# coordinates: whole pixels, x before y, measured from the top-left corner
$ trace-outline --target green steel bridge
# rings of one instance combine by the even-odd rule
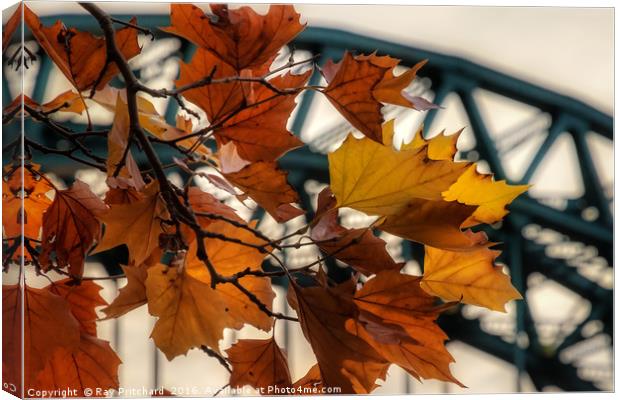
[[[345,49],[367,53],[375,51],[402,59],[402,65],[411,66],[423,59],[429,60],[422,73],[423,90],[430,94],[435,104],[441,104],[447,97],[456,95],[461,101],[475,139],[475,147],[459,155],[470,160],[485,160],[497,178],[517,184],[529,183],[554,144],[561,135],[568,134],[574,141],[584,191],[582,197],[567,199],[560,206],[524,195],[513,202],[511,212],[501,226],[487,229],[491,240],[503,243],[502,261],[509,267],[513,283],[526,299],[516,303],[515,320],[508,335],[486,327],[482,318],[467,317],[464,309],[442,317],[439,323],[451,339],[465,343],[515,365],[519,375],[527,374],[537,390],[553,387],[571,391],[598,391],[613,379],[611,367],[594,370],[580,367],[577,359],[566,356],[566,352],[584,345],[592,335],[586,327],[596,326],[595,334],[607,335],[606,346],[613,346],[613,290],[582,271],[595,266],[608,274],[613,267],[613,197],[602,181],[586,137],[592,134],[613,141],[613,118],[587,104],[461,58],[332,29],[310,27],[294,41],[295,50],[320,55],[320,64],[330,58],[339,58]],[[584,319],[568,325],[570,330],[561,334],[551,346],[539,337],[547,321],[535,320],[528,299],[529,289],[542,278],[553,281],[590,303],[589,313]],[[328,184],[329,178],[326,156],[320,152],[341,137],[348,127],[336,127],[312,139],[308,146],[287,154],[279,163],[289,172],[289,180],[302,196],[302,206],[307,210],[315,209],[303,186],[311,180]],[[501,138],[509,143],[499,143],[485,119],[475,93],[479,89],[511,99],[537,109],[536,119],[546,121],[543,127],[534,128],[531,120]],[[510,180],[505,171],[504,156],[534,136],[544,137],[520,178]],[[54,65],[39,48],[27,79],[32,88],[30,95],[35,101],[43,101]],[[66,180],[73,180],[76,166],[72,161],[59,156],[38,154],[33,159]],[[93,20],[85,15],[60,15],[42,18],[43,25],[51,25],[59,18],[68,26],[100,33]],[[27,119],[24,130],[28,136],[46,146],[62,148],[63,143],[52,135],[46,135],[44,125]],[[294,133],[301,134],[314,98],[314,92],[303,93],[291,126]],[[155,27],[169,25],[168,15],[138,15],[139,25],[154,29],[155,43],[173,38]],[[194,47],[185,41],[173,39],[177,47],[155,62],[160,64],[171,58],[191,59]],[[423,247],[406,241],[401,244],[403,257],[423,264]],[[115,260],[122,252],[105,252],[99,259],[112,274],[120,271]],[[3,105],[8,104],[16,94],[8,90],[7,74],[3,72]],[[335,265],[328,265],[329,272],[336,280],[346,276],[350,271]],[[177,112],[177,102],[169,101],[164,116],[172,124]],[[441,110],[434,110],[425,114],[424,122],[427,129]],[[5,126],[4,143],[17,132],[18,127]],[[169,149],[161,148],[162,159],[170,159],[173,155]],[[79,132],[85,127],[68,121],[67,125]],[[93,144],[95,153],[105,155],[106,149]],[[540,240],[544,233],[550,233],[553,240]],[[312,78],[312,84],[319,83],[318,71]],[[567,249],[564,253],[550,250],[559,247]],[[515,390],[520,390],[520,379],[516,379]],[[120,19],[129,20],[129,15],[116,15]],[[140,78],[144,68],[135,71]],[[26,40],[33,40],[26,29]]]

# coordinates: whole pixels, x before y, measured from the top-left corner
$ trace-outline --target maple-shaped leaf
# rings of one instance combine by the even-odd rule
[[[97,318],[96,307],[107,305],[107,302],[103,299],[99,293],[103,288],[92,281],[83,281],[77,284],[70,278],[58,281],[56,281],[49,285],[49,291],[63,298],[67,303],[72,314],[80,324],[81,331],[89,335],[97,337],[97,329],[96,324]]]
[[[376,388],[376,379],[384,379],[389,365],[366,341],[346,329],[346,322],[356,314],[355,305],[352,300],[352,293],[355,286],[350,282],[343,283],[339,291],[348,292],[348,296],[341,296],[333,289],[321,286],[303,287],[294,282],[290,283],[288,294],[289,303],[297,312],[304,335],[309,342],[317,359],[322,378],[323,384],[329,387],[340,387],[343,394],[350,393],[356,393],[360,394],[369,393]]]
[[[501,220],[508,212],[506,208],[513,200],[528,189],[530,185],[509,185],[503,180],[499,181],[495,181],[492,174],[482,174],[477,172],[475,164],[468,168],[452,186],[442,194],[446,201],[457,201],[460,203],[478,207],[470,218],[463,223],[463,227],[469,227],[482,223],[491,224]]]
[[[60,268],[68,266],[70,274],[74,277],[81,278],[83,271],[85,257],[95,242],[99,240],[102,226],[96,217],[104,214],[107,210],[106,206],[90,189],[88,185],[77,179],[70,189],[57,191],[54,200],[43,216],[43,231],[41,245],[42,249],[39,260],[44,270],[53,267],[52,253],[55,254],[56,266]]]
[[[446,135],[444,131],[441,132],[430,139],[425,139],[423,135],[423,125],[421,125],[415,134],[413,139],[408,143],[403,143],[400,148],[401,151],[408,150],[416,150],[423,147],[427,147],[427,151],[428,157],[432,160],[454,160],[457,150],[457,143],[460,136],[464,129],[462,129],[450,135]],[[384,143],[392,142],[393,138],[393,132],[384,132]]]
[[[349,207],[371,215],[396,215],[405,209],[408,203],[414,198],[437,201],[442,200],[442,193],[454,183],[470,164],[464,162],[458,163],[447,160],[432,160],[428,158],[427,148],[423,147],[414,151],[409,150],[401,151],[395,150],[391,143],[381,144],[367,138],[357,139],[350,134],[343,144],[334,152],[328,154],[331,189],[336,197],[338,207]],[[393,120],[383,125],[385,133],[393,133]]]
[[[433,297],[425,293],[420,287],[420,278],[399,273],[398,271],[383,271],[365,283],[363,287],[355,293],[354,301],[360,312],[359,318],[348,322],[348,329],[362,337],[389,362],[399,365],[416,378],[437,379],[462,384],[453,377],[449,369],[449,364],[454,361],[443,344],[447,337],[435,322],[439,313]]]
[[[183,96],[188,100],[204,110],[208,119],[212,123],[220,120],[226,115],[238,109],[243,105],[245,100],[239,80],[233,80],[229,82],[216,82],[183,91]],[[209,76],[216,80],[229,77],[237,76],[237,71],[231,66],[218,58],[212,53],[199,47],[189,63],[180,62],[180,76],[175,82],[176,87],[181,87],[192,84]]]
[[[170,18],[171,22],[171,27],[160,28],[165,31],[178,35],[210,51],[239,71],[249,68],[261,66],[270,59],[285,45],[289,42],[303,30],[304,26],[299,23],[300,14],[296,13],[292,5],[271,5],[266,15],[260,15],[250,8],[246,6],[235,9],[230,9],[225,5],[211,5],[211,9],[216,16],[217,22],[213,22],[212,18],[196,6],[188,4],[171,4]]]
[[[448,301],[459,301],[488,308],[497,311],[505,312],[505,305],[508,301],[522,299],[518,291],[511,285],[509,276],[503,274],[501,266],[495,265],[494,260],[500,255],[499,251],[492,250],[485,248],[467,252],[450,252],[425,246],[424,275],[420,285],[427,292]]]
[[[23,216],[23,232],[25,237],[37,240],[39,239],[44,213],[52,202],[45,194],[54,189],[46,179],[41,178],[38,164],[31,164],[26,167],[8,165],[4,167],[3,192],[2,196],[3,204],[2,223],[5,237],[14,238],[21,235],[22,227],[22,214]]]
[[[471,249],[475,247],[489,246],[486,234],[482,231],[474,233],[470,230],[463,231],[460,226],[475,212],[475,207],[453,202],[412,199],[399,214],[387,216],[377,227],[384,231],[406,239],[441,249],[458,251]]]
[[[304,214],[304,211],[290,204],[300,201],[297,193],[287,182],[287,172],[279,168],[276,162],[256,162],[250,163],[240,157],[235,146],[230,142],[220,148],[221,172],[228,181],[245,193],[239,197],[243,200],[246,194],[262,207],[277,221],[281,223]]]
[[[48,287],[40,289],[26,286],[25,290],[17,285],[3,285],[3,363],[8,366],[19,365],[23,366],[26,383],[32,382],[37,373],[42,369],[57,349],[64,348],[72,350],[76,349],[80,341],[80,324],[73,315],[67,303],[62,297],[51,292]],[[21,374],[18,370],[14,372],[13,382],[21,382]],[[22,357],[23,348],[23,364],[21,363]]]
[[[53,26],[47,27],[43,26],[37,15],[26,6],[24,10],[24,19],[36,40],[75,88],[80,92],[92,88],[96,85],[95,89],[100,89],[118,73],[118,66],[112,62],[107,62],[106,43],[104,38],[95,36],[90,33],[78,31],[74,28],[67,28],[59,19]],[[137,39],[137,30],[131,27],[124,27],[115,32],[115,38],[118,48],[125,58],[130,59],[141,52]],[[134,17],[129,23],[136,24],[136,20]]]
[[[137,266],[129,265],[130,266],[121,265],[124,273],[127,279],[127,284],[121,288],[118,294],[111,304],[101,310],[106,315],[106,319],[117,318],[147,303],[146,290],[146,282],[148,270],[152,265],[141,264]]]
[[[240,156],[244,159],[250,161],[273,161],[292,149],[302,146],[303,142],[287,130],[287,121],[295,107],[295,98],[299,92],[298,88],[303,87],[311,75],[312,69],[304,73],[297,75],[289,73],[275,77],[269,81],[270,87],[258,83],[253,86],[253,102],[225,122],[221,128],[215,130],[215,137],[221,145],[232,141],[235,145]],[[275,92],[271,87],[279,89]]]
[[[114,120],[107,137],[108,151],[108,157],[106,163],[108,177],[114,177],[118,176],[125,178],[125,182],[129,184],[139,191],[143,189],[145,185],[140,170],[129,149],[130,121],[127,103],[124,102],[119,94],[116,100]]]
[[[214,196],[209,193],[203,191],[199,188],[194,186],[188,189],[188,198],[189,204],[196,213],[202,213],[218,215],[241,223],[244,222],[235,211],[233,208],[223,203]],[[213,222],[217,220],[217,218],[198,214],[197,219],[201,226],[205,228]]]
[[[3,110],[5,115],[21,111],[21,107],[22,103],[27,106],[36,111],[45,114],[49,114],[56,111],[63,112],[70,112],[80,114],[86,109],[86,105],[81,95],[70,90],[68,90],[60,94],[48,102],[41,104],[37,103],[28,96],[20,94],[7,106]]]
[[[211,286],[211,278],[206,266],[196,255],[197,243],[193,241],[180,267],[174,266],[168,267],[160,264],[149,269],[146,285],[149,312],[158,318],[151,335],[157,345],[170,360],[194,347],[205,345],[219,352],[218,342],[223,337],[224,328],[240,329],[246,323],[266,331],[271,329],[272,319],[260,310],[248,297],[232,284],[218,284],[214,290]],[[262,261],[266,255],[255,248],[230,241],[225,241],[215,238],[209,238],[204,241],[207,255],[214,268],[220,275],[231,276],[246,269],[260,270]],[[269,308],[275,296],[268,278],[246,276],[238,280],[239,284],[252,293]],[[265,243],[250,232],[221,221],[210,224],[207,231],[236,240],[258,245]]]
[[[170,218],[164,202],[160,195],[158,185],[154,182],[145,187],[142,199],[128,204],[112,204],[106,212],[96,217],[105,224],[105,231],[102,239],[94,249],[93,253],[104,251],[122,245],[126,245],[129,251],[129,260],[131,264],[139,265],[149,258],[159,246],[159,235],[166,232],[162,221]]]
[[[387,251],[385,241],[375,236],[370,228],[348,229],[338,224],[338,210],[335,206],[336,201],[328,187],[318,194],[317,218],[311,231],[311,237],[326,254],[331,254],[339,260],[351,266],[365,275],[370,275],[386,269],[402,269],[402,264],[396,263]]]
[[[417,70],[422,67],[423,63],[418,64],[404,73],[396,77],[393,73],[394,68],[398,65],[399,60],[386,56],[379,57],[374,54],[353,56],[350,52],[346,52],[342,60],[337,64],[330,62],[321,70],[329,85],[321,91],[335,108],[356,128],[366,136],[378,143],[382,143],[382,127],[383,117],[381,113],[382,102],[423,110],[438,107],[429,102],[423,103],[421,99],[403,95],[403,91],[411,82],[415,78]]]
[[[231,388],[243,387],[245,385],[249,385],[257,389],[264,388],[264,389],[278,387],[289,387],[292,383],[285,352],[277,344],[274,338],[272,337],[268,339],[243,339],[232,345],[226,352],[230,363],[232,367],[232,371],[229,382]]]
[[[102,340],[90,335],[82,334],[77,349],[58,348],[47,362],[43,370],[39,372],[33,385],[29,385],[29,389],[52,392],[58,388],[69,389],[78,397],[105,397],[105,391],[119,388],[118,369],[121,361],[107,341]]]

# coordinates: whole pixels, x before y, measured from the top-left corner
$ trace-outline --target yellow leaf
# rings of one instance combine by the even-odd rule
[[[518,291],[511,285],[509,277],[502,272],[502,267],[494,265],[494,260],[499,256],[500,252],[483,248],[468,252],[450,252],[425,246],[424,275],[421,282],[421,287],[430,294],[438,296],[447,301],[461,301],[465,303],[484,307],[498,311],[505,312],[505,305],[508,301],[522,298]]]
[[[492,224],[502,219],[508,212],[506,206],[511,203],[514,199],[528,189],[530,185],[509,185],[504,180],[500,181],[495,181],[492,174],[481,174],[476,171],[476,166],[472,165],[469,169],[462,174],[456,182],[448,190],[443,193],[443,198],[448,201],[457,201],[464,204],[478,207],[471,217],[463,223],[463,227],[468,227],[483,223]]]
[[[413,151],[397,151],[388,143],[380,144],[367,138],[357,139],[350,135],[338,150],[328,155],[331,185],[332,190],[337,199],[337,207],[350,207],[371,215],[397,215],[414,197],[429,200],[442,200],[441,193],[445,191],[453,184],[469,165],[468,163],[457,163],[446,160],[429,160],[426,147]],[[393,123],[384,124],[384,137],[392,135]]]

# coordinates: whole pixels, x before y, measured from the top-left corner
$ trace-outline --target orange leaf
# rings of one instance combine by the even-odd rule
[[[462,384],[451,375],[448,365],[454,361],[444,346],[447,337],[435,322],[438,312],[434,298],[423,291],[420,287],[420,278],[402,274],[397,271],[384,271],[367,281],[363,287],[355,293],[354,301],[361,313],[359,320],[349,322],[348,328],[356,334],[360,335],[387,360],[400,366],[417,378],[430,378]]]
[[[225,178],[264,208],[277,222],[284,222],[305,213],[291,204],[299,201],[298,193],[286,182],[288,173],[280,169],[275,162],[259,162],[249,163],[238,156],[235,146],[231,143],[222,146],[220,150],[221,171]]]
[[[181,267],[174,265],[170,267],[159,264],[149,269],[146,284],[146,289],[149,311],[152,315],[159,317],[151,335],[157,345],[170,360],[194,347],[205,345],[219,352],[218,342],[223,336],[224,328],[239,329],[246,323],[266,331],[272,328],[272,319],[265,314],[237,288],[231,284],[218,284],[215,289],[211,288],[211,278],[205,264],[196,257],[197,246],[196,241],[192,242]],[[260,270],[262,261],[266,255],[254,248],[229,241],[210,238],[205,240],[206,252],[216,271],[223,276],[230,276],[248,268],[252,270]],[[265,306],[270,307],[275,296],[268,278],[247,276],[238,280],[241,285],[256,296]],[[207,231],[248,243],[265,244],[250,232],[221,221],[210,224]]]
[[[82,332],[92,336],[97,336],[97,329],[96,325],[97,315],[95,308],[100,306],[107,305],[107,302],[101,297],[99,293],[103,288],[92,281],[83,281],[76,285],[71,278],[53,282],[49,287],[50,292],[58,295],[66,301],[73,315],[80,324]]]
[[[249,385],[257,389],[262,388],[267,393],[268,388],[281,387],[287,387],[291,386],[291,379],[286,356],[283,350],[276,344],[275,340],[272,336],[270,339],[258,340],[250,340],[244,339],[240,340],[227,350],[228,359],[232,367],[232,371],[229,383],[232,388],[242,387],[245,385]]]
[[[4,167],[3,192],[3,211],[2,215],[4,235],[8,238],[14,238],[21,235],[21,217],[23,213],[24,225],[24,236],[38,241],[42,224],[43,214],[52,202],[45,194],[53,189],[47,180],[41,178],[38,172],[39,167],[36,163],[25,167],[8,165]],[[23,188],[23,208],[22,205],[22,186]],[[22,182],[22,173],[24,177]]]
[[[101,311],[106,314],[106,319],[117,318],[140,306],[147,303],[146,290],[145,282],[147,278],[148,270],[151,266],[145,264],[141,264],[137,266],[129,266],[121,265],[124,273],[127,279],[127,284],[121,288],[117,296],[110,305]]]
[[[165,231],[161,221],[169,219],[169,215],[156,183],[151,183],[143,191],[143,199],[127,204],[112,204],[107,212],[97,216],[105,225],[105,231],[102,239],[92,253],[97,253],[125,244],[129,251],[129,260],[131,264],[139,265],[149,258],[159,246],[159,235]]]
[[[332,254],[336,258],[366,275],[371,275],[380,271],[390,269],[402,269],[402,264],[396,263],[386,250],[386,242],[375,236],[370,228],[352,229],[346,229],[337,223],[338,211],[335,207],[336,199],[327,187],[318,196],[317,219],[311,233],[311,237],[326,254]]]
[[[24,10],[25,22],[32,32],[37,41],[66,77],[78,91],[90,89],[97,83],[96,89],[100,89],[119,72],[115,63],[107,63],[105,38],[95,36],[87,32],[81,32],[73,28],[66,28],[60,19],[51,27],[44,27],[38,17],[26,6]],[[137,31],[129,26],[116,31],[115,38],[119,49],[126,59],[130,59],[141,52],[137,40]],[[134,17],[129,23],[137,23]]]
[[[142,193],[135,189],[134,182],[126,178],[120,177],[109,177],[105,180],[109,188],[104,199],[104,202],[109,205],[116,204],[128,204],[142,200],[144,197]]]
[[[289,303],[297,312],[302,330],[306,338],[310,343],[317,359],[324,385],[330,387],[340,387],[343,394],[352,393],[362,394],[371,392],[376,386],[375,382],[379,378],[384,379],[389,365],[372,347],[356,334],[346,330],[346,321],[355,315],[355,306],[351,298],[354,287],[348,282],[344,284],[340,290],[349,292],[349,296],[340,296],[333,290],[319,286],[311,287],[301,287],[296,282],[291,282],[288,293]]]
[[[219,20],[215,23],[197,7],[189,4],[171,4],[171,10],[170,14],[171,26],[163,28],[163,30],[183,37],[201,47],[207,49],[232,66],[238,71],[249,68],[260,66],[269,60],[285,45],[303,30],[304,26],[299,23],[299,16],[292,5],[271,5],[267,14],[263,16],[256,13],[251,8],[246,6],[233,10],[224,5],[211,5],[212,10]]]
[[[78,348],[72,350],[64,347],[57,349],[47,363],[45,367],[38,375],[31,389],[53,391],[59,388],[73,390],[76,397],[105,397],[105,391],[119,388],[118,369],[121,361],[111,347],[108,342],[86,334],[82,334],[80,339]]]
[[[482,231],[474,233],[469,230],[462,231],[461,226],[471,215],[475,211],[475,207],[463,205],[457,202],[437,201],[418,199],[412,199],[401,213],[387,216],[381,224],[377,226],[381,230],[406,239],[438,248],[456,251],[468,250],[476,247],[492,245],[488,243],[486,234]]]
[[[274,78],[268,82],[274,87],[286,93],[279,93],[261,84],[256,84],[253,90],[254,103],[233,116],[224,123],[222,128],[215,130],[215,135],[218,143],[223,144],[233,141],[242,159],[250,161],[274,161],[287,152],[304,144],[300,139],[290,133],[287,129],[287,121],[295,106],[295,98],[298,92],[294,90],[290,93],[286,90],[301,88],[311,76],[312,70],[296,75],[288,73]]]
[[[41,244],[42,248],[39,260],[44,270],[53,266],[50,254],[55,253],[56,265],[61,268],[68,266],[71,275],[78,278],[82,276],[85,257],[94,243],[99,240],[101,228],[100,224],[96,217],[106,212],[108,207],[91,191],[88,185],[77,179],[70,189],[57,191],[55,199],[43,216],[43,234]]]
[[[48,287],[41,289],[26,287],[23,295],[24,299],[23,308],[23,333],[22,328],[22,289],[16,285],[3,285],[3,363],[8,366],[16,366],[21,365],[22,339],[23,334],[23,342],[24,360],[23,367],[27,384],[32,382],[37,373],[42,369],[58,348],[76,349],[79,344],[80,336],[80,329],[78,321],[72,314],[66,301],[61,297],[51,292]],[[14,371],[13,382],[21,382],[21,371]]]
[[[50,101],[43,104],[39,104],[26,95],[19,95],[7,106],[3,110],[5,114],[9,114],[21,110],[21,105],[23,100],[24,105],[29,107],[41,113],[48,114],[56,111],[67,112],[72,112],[77,114],[81,114],[86,109],[86,105],[81,95],[70,90],[68,90],[60,94]]]

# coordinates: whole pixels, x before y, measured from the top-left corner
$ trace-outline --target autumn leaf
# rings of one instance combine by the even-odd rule
[[[80,337],[80,330],[79,323],[72,314],[66,301],[46,288],[40,289],[29,287],[21,289],[16,285],[3,285],[3,362],[8,366],[23,365],[26,383],[32,382],[37,373],[42,369],[57,349],[62,348],[73,350],[79,345]],[[23,332],[22,328],[22,289],[24,298],[23,309]],[[22,342],[23,334],[23,342],[24,362],[21,364]],[[15,376],[13,382],[21,382],[20,376]]]
[[[220,149],[221,172],[226,179],[235,186],[240,189],[262,207],[278,222],[284,222],[303,214],[305,212],[290,204],[300,201],[297,192],[287,183],[287,173],[279,168],[276,162],[257,162],[249,163],[238,155],[236,147],[232,143],[228,143]],[[245,196],[240,196],[242,201]]]
[[[425,293],[420,287],[420,278],[399,273],[398,271],[384,271],[367,281],[362,288],[355,293],[354,301],[361,313],[359,319],[348,323],[348,329],[365,339],[385,359],[402,367],[416,378],[437,379],[462,384],[453,377],[449,369],[449,364],[454,361],[444,346],[447,337],[435,322],[439,312],[433,297]]]
[[[99,295],[102,287],[92,281],[83,281],[77,284],[70,278],[56,281],[49,285],[49,291],[63,298],[67,303],[72,314],[80,324],[81,331],[92,336],[97,336],[97,329],[96,324],[97,318],[96,307],[107,305],[107,302]]]
[[[109,188],[105,196],[104,201],[107,205],[120,204],[130,204],[144,199],[144,195],[135,188],[133,180],[122,177],[108,177],[105,182]]]
[[[201,47],[205,48],[233,67],[238,71],[248,68],[261,66],[270,59],[285,45],[303,30],[304,26],[299,23],[300,15],[296,13],[292,5],[271,5],[266,15],[260,15],[250,8],[246,6],[235,9],[230,9],[225,5],[211,5],[211,9],[218,19],[215,23],[196,6],[188,4],[171,4],[170,18],[172,23],[170,27],[160,28],[165,31],[181,36]]]
[[[111,347],[108,342],[86,334],[82,334],[80,339],[78,348],[73,350],[62,347],[56,350],[38,375],[34,383],[30,388],[37,390],[45,390],[51,392],[59,388],[76,390],[76,397],[104,397],[104,391],[119,388],[118,369],[121,361]]]
[[[270,87],[257,83],[253,90],[254,102],[227,120],[221,128],[215,130],[215,135],[220,145],[233,141],[240,156],[244,159],[250,161],[274,161],[287,152],[303,145],[302,141],[287,130],[287,121],[295,106],[295,98],[299,92],[298,88],[303,87],[311,75],[312,69],[304,73],[297,75],[289,73],[275,77],[269,81]],[[278,88],[277,92],[271,88]]]
[[[97,217],[105,226],[105,231],[102,239],[92,253],[98,253],[122,245],[126,245],[129,251],[129,259],[132,264],[139,265],[149,258],[159,245],[159,235],[165,232],[163,221],[169,219],[169,215],[165,205],[159,193],[157,183],[151,183],[143,190],[144,199],[127,204],[112,204],[108,210]]]
[[[108,140],[108,157],[106,163],[108,177],[114,177],[118,176],[125,178],[125,182],[129,184],[138,191],[142,190],[145,185],[140,170],[129,149],[130,127],[130,119],[127,105],[123,100],[119,94],[116,100],[114,119],[112,126],[107,136]]]
[[[202,215],[199,213],[210,214],[222,217],[242,223],[244,222],[235,211],[233,208],[223,203],[211,194],[203,191],[199,188],[194,186],[188,189],[188,203],[197,214],[197,220],[203,228],[209,227],[207,226],[218,219],[215,217],[210,217],[206,215]]]
[[[489,246],[486,234],[482,231],[474,233],[470,230],[463,231],[461,227],[466,219],[470,217],[476,208],[455,202],[414,199],[407,204],[405,209],[398,214],[388,216],[376,227],[384,231],[408,240],[447,250],[461,251],[483,246]]]
[[[415,150],[423,147],[427,147],[428,157],[432,160],[454,160],[457,150],[457,143],[460,136],[464,129],[462,129],[450,135],[446,135],[444,131],[441,132],[430,139],[425,139],[423,136],[423,126],[422,124],[416,132],[412,141],[406,144],[404,142],[400,148],[401,151],[408,150]],[[393,135],[384,135],[384,141],[386,140],[391,141]]]
[[[291,386],[291,379],[286,356],[283,350],[278,346],[273,337],[269,339],[241,339],[230,348],[226,350],[227,356],[232,368],[229,384],[233,388],[243,387],[245,385],[249,385],[257,389],[262,388],[265,390],[270,387],[287,387]]]
[[[413,198],[438,201],[442,199],[442,193],[454,183],[470,164],[466,163],[457,163],[446,160],[429,160],[425,146],[415,151],[397,151],[389,144],[381,144],[367,138],[357,139],[350,134],[343,144],[334,152],[328,154],[331,188],[338,201],[336,206],[353,208],[371,215],[396,215],[403,211]],[[384,131],[393,132],[393,120],[383,126]]]
[[[56,266],[60,268],[68,266],[70,275],[79,279],[82,275],[84,267],[84,260],[91,247],[100,239],[101,227],[96,217],[103,215],[107,210],[106,206],[90,189],[88,185],[77,179],[70,189],[57,191],[54,200],[43,216],[43,231],[41,244],[42,248],[39,260],[44,270],[53,268],[52,253],[55,254]]]
[[[396,263],[387,251],[385,241],[375,236],[370,228],[347,229],[338,224],[338,210],[334,208],[336,201],[330,190],[326,188],[318,195],[317,215],[310,236],[326,254],[331,255],[366,275],[374,274],[382,270],[402,268],[402,264]]]
[[[400,60],[385,56],[379,57],[374,54],[353,56],[350,52],[346,52],[342,60],[337,64],[330,62],[321,70],[329,85],[321,91],[335,108],[356,128],[366,136],[378,143],[382,143],[382,129],[383,117],[381,113],[382,103],[390,103],[419,110],[424,110],[437,107],[429,102],[423,103],[420,98],[409,97],[403,94],[403,90],[415,79],[416,73],[424,64],[420,63],[399,76],[394,75],[393,70],[398,64]]]
[[[212,123],[219,121],[226,115],[242,107],[245,99],[241,87],[241,83],[236,79],[229,82],[213,83],[183,91],[183,96],[188,100],[204,110],[208,119]],[[174,82],[177,88],[192,84],[212,75],[212,79],[221,79],[238,75],[234,68],[218,58],[212,53],[199,47],[189,63],[180,62],[180,77]],[[170,5],[179,8],[188,7],[185,5]]]
[[[5,115],[21,111],[22,101],[25,107],[26,106],[40,113],[48,115],[54,112],[70,112],[80,114],[86,109],[86,105],[79,93],[75,93],[71,89],[60,94],[48,102],[41,104],[39,104],[28,96],[21,94],[16,97],[10,104],[3,109]]]
[[[445,201],[457,201],[464,204],[472,206],[478,206],[472,216],[463,223],[463,227],[467,227],[477,225],[481,223],[491,224],[501,220],[508,212],[506,207],[517,197],[528,189],[530,185],[509,185],[504,180],[496,181],[493,179],[493,175],[478,173],[474,164],[463,173],[455,183],[447,190],[443,194]]]
[[[96,84],[96,89],[100,89],[118,73],[118,66],[112,62],[107,62],[106,47],[105,39],[86,32],[82,32],[72,28],[67,28],[59,19],[53,26],[47,27],[43,26],[37,15],[25,5],[24,10],[24,20],[37,41],[66,77],[79,92],[92,88]],[[125,59],[129,59],[139,54],[141,50],[137,41],[137,31],[129,26],[118,30],[115,34],[115,40],[118,47]],[[137,19],[133,18],[130,23],[135,24]]]
[[[188,132],[178,127],[173,126],[167,123],[164,117],[160,115],[152,102],[143,96],[136,96],[138,111],[138,119],[141,127],[154,136],[164,141],[174,140],[187,135]],[[122,102],[127,103],[126,93],[125,90],[119,89],[106,85],[95,93],[92,100],[109,111],[115,113],[116,109],[117,100],[119,96]],[[195,140],[189,139],[178,140],[178,146],[187,149],[194,148]],[[196,154],[205,155],[210,155],[212,151],[207,147],[203,145],[195,147]],[[185,124],[184,128],[188,127]]]
[[[106,315],[106,319],[117,318],[147,303],[146,290],[146,282],[148,270],[152,265],[143,264],[136,266],[131,266],[120,265],[127,279],[127,284],[121,288],[118,294],[111,304],[101,310]]]
[[[294,388],[306,388],[316,390],[321,390],[323,387],[321,372],[318,364],[314,364],[307,372],[305,375],[292,384]]]
[[[505,305],[509,300],[523,299],[518,291],[511,285],[509,277],[502,272],[502,267],[493,263],[501,252],[484,248],[468,252],[451,252],[425,246],[424,275],[420,285],[427,292],[448,301],[459,301],[488,308],[497,311],[505,312]]]
[[[3,204],[2,223],[5,237],[14,238],[21,235],[22,223],[21,219],[23,214],[23,224],[24,236],[31,239],[39,239],[43,218],[43,214],[52,202],[45,194],[54,189],[47,180],[41,178],[38,164],[31,164],[26,167],[8,165],[4,167],[3,192]],[[22,182],[22,173],[24,178]]]
[[[205,345],[219,352],[218,342],[222,338],[224,328],[240,329],[245,322],[265,331],[271,330],[272,319],[265,314],[237,288],[229,283],[217,285],[214,290],[211,286],[211,277],[204,263],[196,257],[197,245],[195,240],[190,246],[185,259],[177,266],[168,267],[160,264],[149,269],[146,284],[146,289],[149,311],[152,315],[159,317],[151,335],[157,345],[170,360],[194,347]],[[255,248],[230,241],[224,241],[214,238],[207,238],[205,242],[206,251],[210,261],[218,273],[224,276],[231,276],[245,269],[260,270],[265,255]],[[270,307],[275,296],[268,278],[247,276],[239,279],[239,284],[251,292],[264,304]],[[247,243],[265,244],[250,232],[221,221],[212,223],[207,231]]]
[[[355,315],[355,306],[351,298],[354,287],[348,281],[340,290],[350,292],[348,296],[340,296],[332,290],[320,286],[302,287],[295,282],[291,282],[288,293],[289,303],[297,312],[304,335],[309,342],[317,359],[324,385],[330,387],[340,387],[343,394],[350,393],[370,393],[376,386],[376,380],[385,378],[389,364],[365,341],[357,335],[346,330],[346,321]]]

